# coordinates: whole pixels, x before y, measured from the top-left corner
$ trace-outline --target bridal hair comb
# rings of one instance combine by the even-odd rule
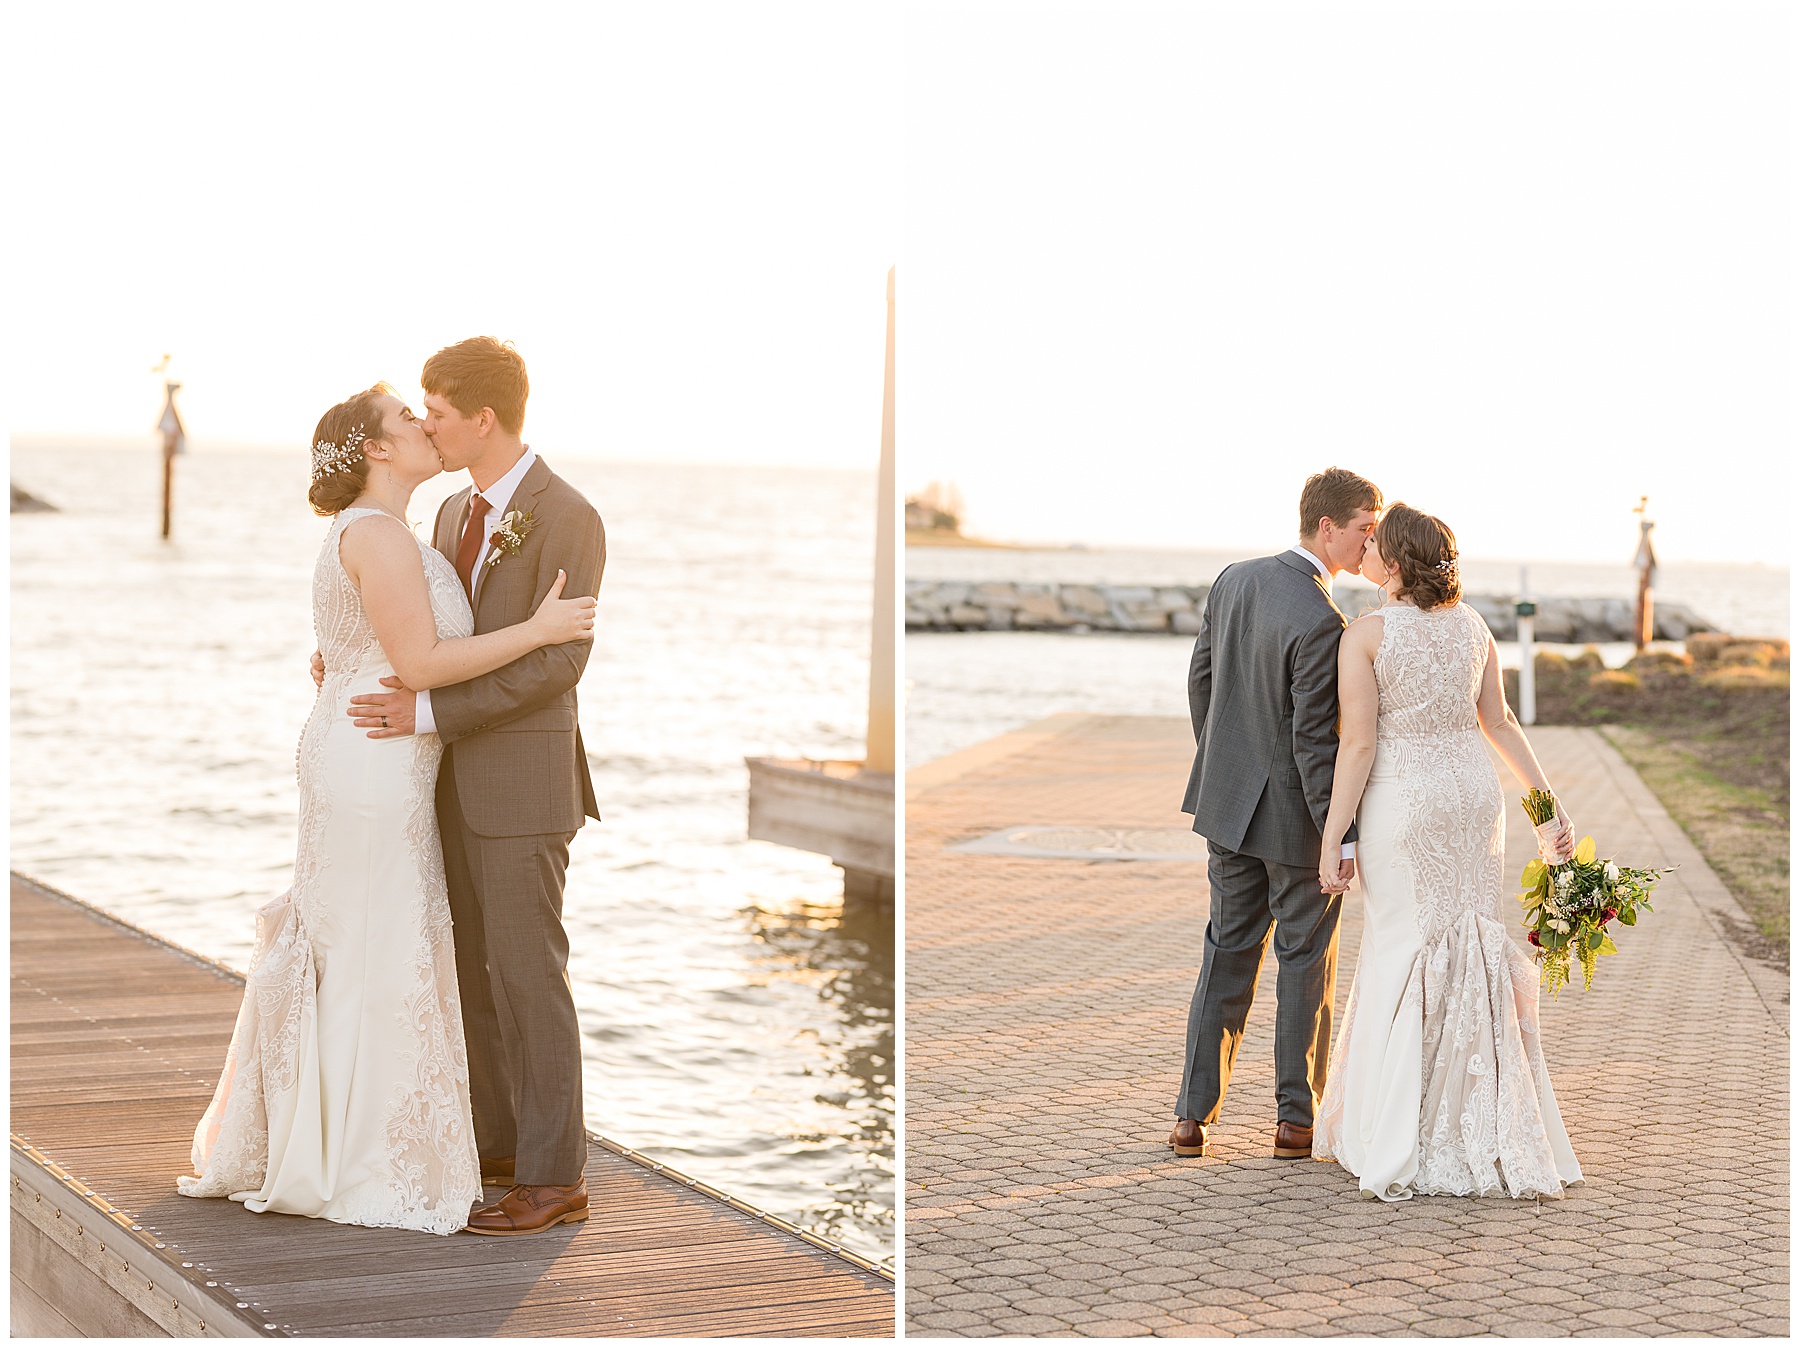
[[[1437,563],[1434,569],[1447,577],[1452,577],[1456,574],[1458,567],[1457,559],[1453,556],[1444,559]]]
[[[366,438],[361,423],[345,436],[342,447],[328,441],[320,440],[314,444],[312,454],[312,480],[316,482],[324,478],[346,470],[355,464],[361,457],[360,444]]]

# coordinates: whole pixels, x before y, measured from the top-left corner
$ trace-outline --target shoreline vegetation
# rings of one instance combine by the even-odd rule
[[[997,542],[965,536],[953,529],[915,528],[909,525],[905,531],[904,547],[927,546],[954,548],[1020,549],[1026,545]]]
[[[1535,658],[1537,724],[1596,726],[1634,768],[1725,884],[1748,917],[1733,934],[1746,953],[1787,970],[1789,961],[1790,710],[1788,641],[1708,634],[1690,636],[1685,655],[1660,650],[1643,652],[1621,669],[1607,670],[1592,648],[1571,659],[1542,651]],[[1517,707],[1517,670],[1505,671],[1507,697]]]
[[[1008,549],[1022,546],[966,536],[962,533],[961,520],[964,508],[961,496],[953,483],[931,482],[922,492],[906,498],[904,504],[904,546],[991,549]]]

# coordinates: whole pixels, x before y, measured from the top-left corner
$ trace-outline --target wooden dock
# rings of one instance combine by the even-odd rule
[[[12,1332],[16,1335],[161,1336],[741,1336],[892,1337],[895,1288],[887,1271],[603,1138],[590,1135],[590,1220],[532,1237],[434,1236],[247,1211],[236,1202],[182,1198],[174,1179],[188,1170],[192,1130],[210,1098],[242,995],[242,976],[16,873],[12,877]]]

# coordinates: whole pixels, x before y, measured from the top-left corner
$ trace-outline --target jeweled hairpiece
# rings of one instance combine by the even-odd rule
[[[1447,576],[1454,576],[1458,568],[1457,559],[1453,556],[1440,561],[1435,567],[1437,571]]]
[[[361,423],[347,434],[341,447],[329,441],[321,440],[315,443],[312,454],[312,480],[316,482],[324,478],[347,470],[362,458],[360,445],[366,437]]]

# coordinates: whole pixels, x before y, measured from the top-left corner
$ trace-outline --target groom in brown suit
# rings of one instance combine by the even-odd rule
[[[528,1234],[588,1216],[579,1026],[566,971],[569,949],[561,918],[569,845],[587,817],[599,818],[578,725],[575,691],[592,643],[573,642],[539,649],[475,680],[417,693],[384,679],[394,692],[352,698],[352,715],[375,736],[436,732],[444,743],[437,798],[470,1070],[471,1101],[483,1183],[509,1186],[502,1199],[472,1212],[466,1229],[485,1234]],[[566,596],[597,596],[605,559],[604,530],[595,509],[520,441],[528,386],[524,362],[509,344],[478,336],[446,348],[427,361],[421,379],[427,412],[423,424],[448,472],[467,468],[474,486],[445,500],[436,518],[434,546],[455,565],[473,607],[477,635],[526,620],[563,570]]]

